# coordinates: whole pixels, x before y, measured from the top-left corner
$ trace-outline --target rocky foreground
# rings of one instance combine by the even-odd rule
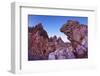
[[[68,39],[71,41],[69,42],[65,42],[60,38],[62,37],[58,37],[57,39],[56,35],[52,37],[49,37],[47,32],[45,31],[47,30],[44,30],[42,23],[37,24],[35,27],[29,27],[28,30],[28,60],[49,60],[64,59],[71,59],[84,58],[88,58],[88,35],[87,37],[88,33],[88,29],[87,25],[81,24],[77,21],[69,20],[68,19],[67,23],[64,24],[60,29],[60,31],[66,35],[66,39]]]

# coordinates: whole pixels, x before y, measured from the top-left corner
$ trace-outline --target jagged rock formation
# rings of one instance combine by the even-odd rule
[[[49,38],[47,33],[45,29],[44,31],[43,25],[40,23],[38,24],[34,27],[29,27],[28,30],[28,60],[44,60],[48,59],[49,53],[54,52],[56,49],[62,47],[60,46],[65,46],[65,44],[61,38],[60,37],[58,38],[55,36]]]
[[[33,27],[28,27],[28,60],[47,60],[62,59],[66,59],[81,58],[86,58],[88,57],[87,53],[88,55],[88,29],[87,25],[80,24],[78,21],[68,20],[67,23],[66,23],[61,27],[60,31],[66,35],[67,35],[67,38],[71,41],[69,42],[65,42],[60,38],[62,37],[57,37],[55,34],[53,37],[49,37],[47,32],[45,31],[47,30],[44,30],[42,23],[40,23]]]
[[[45,55],[47,47],[48,39],[49,39],[48,36],[47,32],[43,29],[43,27],[41,23],[37,24],[35,27],[29,28],[28,33],[29,37],[28,35],[28,56],[29,60],[38,60],[47,59],[47,56]]]
[[[81,24],[77,21],[70,20],[62,26],[60,30],[62,32],[66,35],[68,36],[68,38],[71,42],[72,46],[74,49],[74,53],[77,59],[78,58],[83,58],[87,57],[88,47],[88,42],[87,44],[88,38],[87,34],[88,36],[88,29],[87,25],[85,25]]]

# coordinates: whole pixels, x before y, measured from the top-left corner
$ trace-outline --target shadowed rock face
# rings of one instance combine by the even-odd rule
[[[87,46],[88,36],[87,38],[88,30],[87,25],[80,24],[79,22],[71,20],[70,20],[62,26],[60,30],[62,32],[66,35],[67,35],[68,39],[71,41],[73,48],[77,51],[74,53],[78,54],[79,53],[80,54],[84,54],[84,50],[86,52],[87,52],[87,48],[83,46]],[[81,55],[80,56],[78,55],[80,58],[82,56],[83,58],[84,55],[83,56]],[[86,42],[83,44],[81,43]],[[79,49],[80,47],[80,51]],[[84,48],[84,49],[83,50],[83,48]],[[77,52],[78,53],[76,53],[76,52]]]

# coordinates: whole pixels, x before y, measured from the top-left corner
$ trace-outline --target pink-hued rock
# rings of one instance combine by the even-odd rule
[[[41,23],[39,23],[39,24],[35,26],[35,27],[31,29],[29,27],[28,31],[29,29],[28,36],[28,50],[29,54],[28,57],[29,55],[29,60],[33,59],[33,60],[37,59],[35,60],[42,59],[47,59],[46,52],[48,40],[48,36],[47,32],[43,29],[43,27]],[[30,54],[31,54],[31,55],[30,56]]]
[[[71,41],[69,42],[64,42],[61,37],[58,37],[55,35],[51,37],[49,37],[47,32],[43,27],[42,23],[40,23],[33,27],[29,27],[28,30],[28,60],[45,60],[49,59],[47,60],[62,59],[66,59],[81,58],[87,58],[88,56],[88,29],[87,25],[80,24],[78,21],[68,20],[67,23],[66,23],[61,27],[60,31],[66,35],[67,35],[67,38]]]
[[[88,29],[87,25],[80,24],[79,22],[72,20],[70,20],[62,26],[60,30],[62,32],[66,35],[67,35],[69,40],[70,40],[73,47],[75,51],[75,54],[77,58],[82,58],[87,57],[88,45],[87,41],[88,43],[88,35],[87,37],[88,33]]]
[[[58,39],[56,35],[52,37],[49,38],[48,34],[47,33],[45,29],[44,31],[43,25],[40,23],[38,24],[34,27],[30,27],[28,30],[28,54],[29,52],[28,56],[29,60],[41,60],[48,59],[48,57],[49,53],[54,52],[59,46],[60,48],[62,44],[62,47],[64,44],[65,46],[65,44],[61,38],[59,37]]]

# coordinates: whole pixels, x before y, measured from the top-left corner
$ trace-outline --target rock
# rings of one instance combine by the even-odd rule
[[[71,59],[75,58],[75,57],[74,53],[67,48],[63,47],[64,48],[60,48],[53,52],[49,54],[49,58],[47,59],[53,59],[51,60],[56,59]]]
[[[49,59],[47,60],[63,59],[67,59],[82,58],[87,58],[88,56],[88,31],[87,27],[88,29],[87,25],[81,24],[77,21],[69,20],[68,19],[67,23],[66,23],[61,27],[60,31],[66,35],[67,35],[67,38],[71,41],[69,42],[64,42],[61,37],[58,37],[55,35],[51,37],[49,37],[47,32],[43,27],[42,23],[40,23],[33,27],[28,27],[28,60],[45,60]]]
[[[60,36],[57,40],[58,44],[62,45],[66,45],[65,44],[64,42],[61,38]]]
[[[68,22],[63,25],[60,30],[62,32],[66,35],[67,35],[69,40],[70,40],[71,43],[73,48],[74,48],[76,57],[79,58],[85,58],[87,54],[88,53],[84,53],[88,51],[88,46],[87,41],[88,43],[88,36],[87,38],[88,33],[88,29],[87,25],[81,24],[77,21],[72,20],[68,20]],[[83,49],[84,47],[84,51]]]
[[[52,53],[49,53],[48,59],[51,60],[55,60],[56,58],[55,52],[50,52]]]
[[[42,60],[47,58],[46,53],[47,47],[46,49],[48,41],[48,36],[47,32],[43,29],[43,27],[41,23],[37,24],[35,27],[29,28],[28,37],[28,48],[30,54],[31,53],[31,55],[29,54],[30,55],[28,55],[30,59],[30,56],[32,56],[34,57],[32,58],[33,60],[40,59]]]
[[[33,27],[29,27],[28,30],[29,28],[28,35],[28,51],[29,55],[28,53],[29,60],[41,60],[39,59],[43,60],[48,59],[48,57],[49,53],[50,53],[54,52],[57,48],[65,45],[65,44],[61,38],[59,37],[58,39],[56,35],[54,35],[54,36],[49,38],[48,33],[47,33],[45,29],[44,31],[43,25],[40,23],[38,24],[37,25]]]

